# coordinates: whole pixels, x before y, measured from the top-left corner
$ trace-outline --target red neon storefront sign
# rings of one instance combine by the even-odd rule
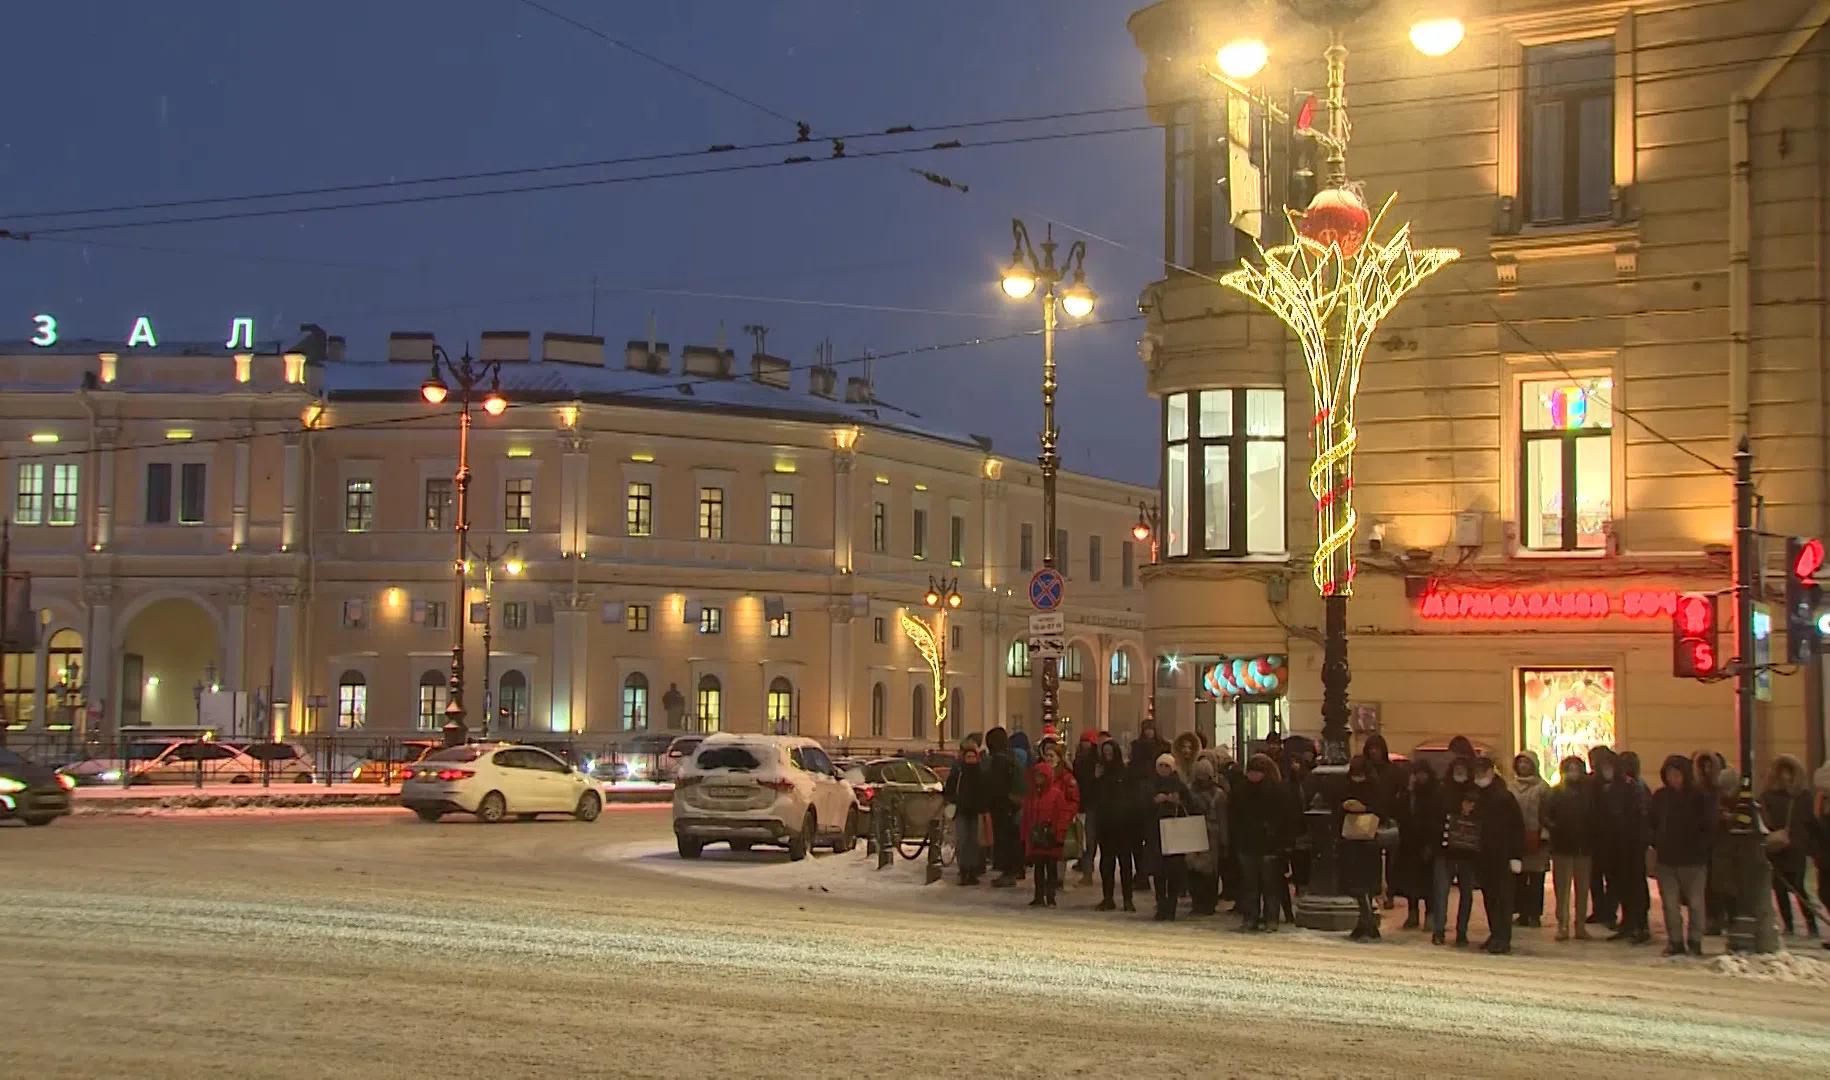
[[[1615,594],[1600,590],[1549,591],[1484,591],[1432,591],[1423,597],[1417,609],[1420,618],[1436,620],[1600,619],[1613,615],[1642,619],[1669,618],[1677,612],[1677,591],[1625,590]]]

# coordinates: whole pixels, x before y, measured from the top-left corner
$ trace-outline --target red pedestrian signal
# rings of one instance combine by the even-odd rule
[[[1818,609],[1821,598],[1821,588],[1815,576],[1824,568],[1825,556],[1824,544],[1820,538],[1792,536],[1786,540],[1786,562],[1787,574],[1785,592],[1786,659],[1792,663],[1808,662],[1820,647],[1820,636],[1817,626]]]
[[[1807,538],[1799,546],[1793,562],[1792,573],[1808,586],[1815,583],[1814,578],[1824,563],[1824,549],[1822,541],[1817,538]]]
[[[1679,596],[1673,616],[1673,668],[1675,677],[1702,679],[1714,676],[1719,668],[1718,597],[1709,593],[1686,593]]]

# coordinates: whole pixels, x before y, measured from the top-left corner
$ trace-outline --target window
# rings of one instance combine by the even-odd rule
[[[783,611],[779,617],[768,620],[768,637],[774,639],[784,639],[792,637],[792,612]]]
[[[504,629],[513,630],[522,630],[528,627],[529,605],[524,601],[508,601],[503,604],[503,623]]]
[[[886,620],[883,617],[879,616],[873,618],[873,640],[875,644],[885,644],[887,640]]]
[[[770,492],[769,543],[780,545],[794,544],[795,536],[794,494],[787,492]]]
[[[150,463],[146,470],[145,499],[145,521],[149,524],[166,524],[172,521],[172,466],[168,463]]]
[[[949,636],[949,643],[948,647],[956,651],[963,647],[963,629],[959,624],[954,624],[948,628]]]
[[[625,628],[630,632],[645,632],[649,631],[650,613],[650,606],[646,604],[629,604],[625,609]]]
[[[450,479],[437,478],[425,480],[425,527],[432,531],[443,531],[451,526],[454,501],[454,481]]]
[[[722,608],[707,606],[701,608],[699,620],[699,632],[703,634],[718,634],[722,632]]]
[[[652,485],[646,482],[631,482],[627,484],[626,503],[627,535],[634,537],[646,537],[652,535],[653,492]]]
[[[883,683],[875,683],[872,688],[870,706],[870,735],[875,738],[882,738],[886,736],[886,692]]]
[[[374,525],[375,501],[374,482],[369,479],[351,479],[346,481],[344,516],[344,528],[346,532],[355,533],[370,531]]]
[[[1019,570],[1026,572],[1033,571],[1035,567],[1034,536],[1034,526],[1028,522],[1020,525],[1019,542]]]
[[[1027,641],[1023,639],[1014,640],[1007,652],[1006,665],[1006,673],[1009,678],[1030,678],[1033,672]]]
[[[1131,679],[1131,664],[1128,653],[1122,650],[1118,650],[1113,653],[1110,663],[1109,674],[1109,683],[1113,686],[1129,686]]]
[[[180,524],[201,524],[204,520],[205,514],[207,467],[204,463],[184,463],[180,470],[180,479],[178,519]]]
[[[76,464],[54,464],[51,469],[52,481],[51,503],[48,524],[55,526],[69,526],[77,523],[79,470]]]
[[[1084,663],[1083,650],[1078,646],[1069,646],[1059,661],[1059,678],[1065,681],[1079,682],[1083,679]]]
[[[646,730],[649,725],[649,684],[645,675],[638,672],[629,675],[624,681],[622,703],[622,729],[629,731]]]
[[[366,610],[366,602],[361,598],[349,598],[344,601],[342,612],[342,624],[345,629],[367,629]]]
[[[47,686],[47,727],[56,730],[68,730],[75,726],[76,719],[86,708],[84,691],[83,640],[77,631],[68,628],[56,631],[47,642],[46,668]]]
[[[724,492],[722,488],[712,487],[699,488],[698,535],[701,540],[722,540],[724,536]]]
[[[448,612],[447,601],[426,601],[425,605],[422,625],[427,629],[440,630],[447,628],[448,624]]]
[[[1606,547],[1608,524],[1612,517],[1612,379],[1607,377],[1526,381],[1521,384],[1521,447],[1522,451],[1521,528],[1524,547],[1531,550],[1600,550]]]
[[[1132,541],[1121,541],[1121,585],[1125,588],[1133,588],[1135,581],[1135,547]]]
[[[37,658],[35,652],[6,652],[0,669],[4,674],[4,696],[0,698],[0,705],[4,710],[4,718],[9,728],[22,728],[31,724],[35,717],[35,690],[37,682]]]
[[[37,525],[43,522],[45,496],[44,485],[44,465],[37,463],[21,463],[18,468],[18,479],[14,520],[19,525]]]
[[[509,670],[502,675],[498,685],[499,689],[496,705],[497,717],[502,725],[508,728],[525,727],[529,714],[529,689],[526,677],[521,671]]]
[[[722,730],[722,690],[720,680],[715,676],[708,674],[701,677],[697,686],[697,716],[700,730],[708,733]]]
[[[881,501],[873,502],[872,531],[872,552],[883,553],[887,550],[888,518],[887,505]]]
[[[913,688],[911,694],[911,715],[910,738],[919,741],[925,741],[930,730],[929,694],[925,684],[917,683]]]
[[[1054,557],[1054,565],[1061,573],[1064,578],[1070,576],[1069,570],[1071,562],[1068,533],[1066,529],[1057,529],[1055,534]]]
[[[1245,100],[1221,95],[1213,100],[1179,105],[1165,128],[1165,260],[1177,268],[1201,271],[1229,265],[1250,242],[1237,229],[1264,204],[1262,140],[1251,137],[1264,129],[1262,113]],[[1281,238],[1273,229],[1267,229],[1266,246]],[[1229,139],[1229,126],[1239,139]],[[1240,190],[1236,198],[1232,192],[1236,184]]]
[[[916,559],[926,559],[927,510],[918,508],[913,510],[912,517],[912,537],[911,556]]]
[[[527,532],[531,530],[532,494],[532,480],[528,478],[514,478],[506,481],[504,489],[504,529],[509,532]]]
[[[766,701],[766,715],[770,731],[777,734],[792,734],[796,731],[793,686],[786,677],[775,677],[769,685]]]
[[[1169,394],[1164,404],[1165,480],[1163,527],[1166,556],[1238,557],[1259,554],[1283,554],[1285,547],[1285,427],[1283,391],[1275,389],[1225,389],[1194,392],[1195,415],[1191,424],[1190,393]]]
[[[365,676],[359,671],[347,670],[340,676],[338,686],[337,727],[342,730],[358,729],[364,727],[366,722],[367,688]]]
[[[1613,181],[1613,150],[1615,45],[1611,37],[1533,46],[1524,49],[1523,173],[1527,221],[1535,225],[1554,225],[1607,220],[1610,216]]]
[[[965,730],[964,695],[960,687],[953,687],[947,695],[946,721],[948,729],[948,737],[957,744],[963,738]]]
[[[1102,578],[1102,538],[1098,536],[1088,536],[1088,580],[1093,583],[1099,583]]]
[[[1610,669],[1550,669],[1521,669],[1518,699],[1520,703],[1518,747],[1535,752],[1541,762],[1558,762],[1569,756],[1585,757],[1594,746],[1616,745],[1616,673]],[[1561,781],[1560,769],[1551,764],[1543,769],[1544,779],[1553,784]]]
[[[950,517],[949,542],[949,559],[952,566],[963,566],[965,558],[966,538],[966,523],[964,517],[957,515]]]
[[[448,685],[445,677],[438,670],[428,670],[422,674],[418,686],[418,700],[417,727],[421,730],[431,731],[441,728],[444,723],[444,713],[448,697]]]

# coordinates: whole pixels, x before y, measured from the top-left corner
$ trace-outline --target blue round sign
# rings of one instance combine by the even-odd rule
[[[1046,567],[1034,573],[1029,584],[1029,597],[1033,606],[1040,611],[1052,611],[1059,607],[1062,602],[1065,582],[1061,574],[1055,569]]]

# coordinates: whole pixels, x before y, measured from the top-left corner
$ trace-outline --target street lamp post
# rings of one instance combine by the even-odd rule
[[[495,568],[499,559],[503,570],[510,576],[520,576],[525,566],[518,553],[518,541],[511,541],[501,553],[495,552],[492,539],[486,543],[483,559],[484,591],[483,610],[483,716],[481,728],[482,737],[488,738],[490,721],[494,715],[493,686],[491,671],[493,610],[493,584]]]
[[[436,406],[445,402],[453,389],[446,378],[456,385],[459,403],[459,456],[454,478],[455,496],[454,625],[451,667],[443,733],[447,745],[458,746],[468,741],[463,700],[465,613],[467,594],[467,536],[469,528],[468,491],[469,482],[468,447],[473,393],[487,376],[488,389],[481,402],[486,414],[499,417],[508,405],[500,390],[499,361],[474,361],[467,350],[457,362],[435,343],[428,377],[421,387],[422,398]]]
[[[1046,231],[1040,260],[1031,242],[1026,225],[1019,219],[1012,219],[1013,252],[1010,266],[1003,273],[1000,286],[1012,300],[1027,299],[1042,285],[1043,329],[1043,427],[1040,437],[1041,448],[1038,460],[1042,483],[1043,517],[1043,567],[1054,570],[1058,554],[1056,550],[1056,481],[1059,465],[1059,433],[1055,419],[1057,372],[1054,353],[1058,306],[1074,319],[1084,319],[1093,312],[1097,296],[1087,284],[1084,272],[1085,242],[1077,241],[1070,245],[1061,266],[1057,268],[1051,223]],[[1042,659],[1042,729],[1051,730],[1056,723],[1059,689],[1059,658],[1050,656]],[[1070,284],[1057,292],[1057,288],[1069,268],[1073,271]]]
[[[901,612],[901,622],[904,630],[930,668],[935,688],[935,724],[937,749],[945,751],[945,725],[948,715],[948,691],[946,686],[947,614],[959,610],[963,604],[963,598],[957,587],[958,577],[942,580],[932,577],[923,599],[924,605],[935,612],[932,624],[906,611]]]
[[[1161,516],[1158,507],[1140,501],[1138,505],[1139,519],[1132,529],[1132,536],[1139,542],[1148,542],[1150,546],[1150,563],[1154,566],[1159,560],[1160,552],[1159,537],[1161,525]],[[1156,716],[1156,702],[1158,678],[1158,664],[1153,653],[1151,659],[1146,704],[1146,720],[1154,724]]]

